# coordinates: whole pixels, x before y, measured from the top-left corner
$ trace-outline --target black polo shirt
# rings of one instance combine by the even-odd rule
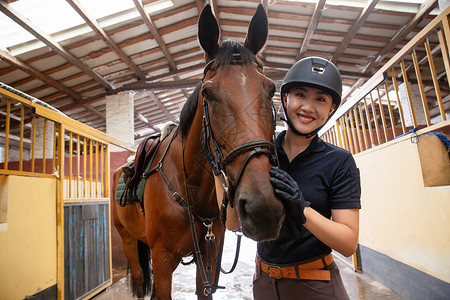
[[[276,143],[280,165],[280,168],[288,172],[296,181],[306,200],[311,202],[311,207],[327,218],[331,218],[331,209],[360,209],[360,180],[359,171],[352,156],[348,151],[325,142],[316,135],[308,148],[293,159],[290,163],[286,154],[282,147],[281,142],[285,135],[285,130],[276,138]],[[279,236],[276,240],[257,243],[258,255],[264,260],[271,263],[284,264],[303,261],[331,252],[330,248],[320,241],[303,226],[301,226],[286,217]]]

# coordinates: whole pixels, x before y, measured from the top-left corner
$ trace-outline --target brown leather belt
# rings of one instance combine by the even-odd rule
[[[259,269],[274,279],[288,278],[292,279],[309,280],[315,280],[330,281],[330,270],[322,270],[333,263],[333,257],[331,253],[323,257],[318,259],[307,263],[283,266],[273,265],[263,262],[259,256],[256,257],[256,264]]]

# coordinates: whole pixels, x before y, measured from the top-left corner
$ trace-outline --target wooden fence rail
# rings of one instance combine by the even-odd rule
[[[111,254],[109,205],[110,171],[109,146],[113,144],[127,150],[134,151],[134,146],[124,143],[86,125],[76,121],[36,99],[1,83],[0,84],[0,151],[0,175],[9,175],[50,178],[56,178],[56,210],[55,215],[57,227],[57,299],[72,299],[87,298],[94,293],[112,283],[111,272]],[[12,199],[12,201],[21,201],[21,199]]]
[[[450,72],[449,53],[450,33],[449,20],[450,8],[447,8],[398,52],[372,77],[366,83],[355,96],[343,104],[333,117],[319,133],[322,138],[328,142],[344,148],[354,154],[364,151],[387,142],[405,133],[414,128],[423,128],[444,122],[449,118],[450,104]]]

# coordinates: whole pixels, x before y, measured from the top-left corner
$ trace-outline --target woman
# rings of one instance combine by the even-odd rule
[[[270,172],[271,182],[278,198],[285,203],[287,214],[278,239],[271,241],[259,242],[257,248],[256,271],[253,284],[254,300],[277,299],[348,299],[339,271],[331,255],[332,249],[346,256],[352,255],[356,251],[359,228],[360,188],[359,172],[351,154],[347,151],[324,142],[316,134],[341,104],[342,82],[338,69],[330,62],[320,57],[309,57],[299,61],[290,68],[282,83],[281,90],[281,98],[288,129],[279,134],[276,143],[280,164],[279,168],[273,167]]]

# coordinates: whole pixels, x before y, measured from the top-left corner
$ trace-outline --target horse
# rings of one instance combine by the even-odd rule
[[[250,23],[247,35],[243,44],[230,40],[219,43],[219,28],[210,6],[206,5],[200,15],[198,23],[198,36],[200,44],[205,53],[205,66],[203,78],[182,108],[178,127],[161,141],[147,174],[143,196],[143,217],[134,205],[120,206],[113,200],[113,222],[122,239],[124,252],[131,269],[131,276],[136,288],[135,294],[140,298],[151,292],[152,299],[171,299],[172,273],[184,258],[193,254],[197,268],[196,286],[198,299],[212,299],[211,294],[218,288],[217,283],[220,264],[211,258],[211,249],[219,249],[223,240],[224,228],[216,196],[215,178],[220,178],[224,195],[223,209],[234,208],[236,212],[244,235],[256,241],[271,240],[277,238],[285,217],[285,209],[281,201],[276,198],[269,179],[269,170],[276,162],[276,153],[274,145],[274,112],[272,100],[275,90],[274,82],[264,75],[262,65],[257,55],[266,42],[268,31],[268,21],[264,8],[259,5]],[[122,171],[120,167],[113,175],[113,199],[115,198],[115,186]],[[142,251],[145,246],[149,247],[150,253]],[[213,246],[207,246],[212,236]],[[152,267],[153,279],[149,271]]]

